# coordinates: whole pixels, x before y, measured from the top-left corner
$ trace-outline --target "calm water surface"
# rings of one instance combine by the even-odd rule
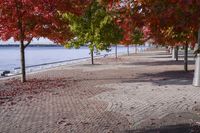
[[[25,50],[26,56],[26,66],[38,65],[46,63],[51,63],[61,61],[69,60],[87,57],[90,57],[89,51],[87,47],[83,47],[79,49],[68,49],[61,47],[29,47]],[[5,70],[14,70],[14,68],[20,67],[20,55],[19,48],[17,47],[0,47],[0,71]],[[118,51],[119,53],[123,53],[127,52],[127,47],[122,46],[118,46]],[[111,54],[115,52],[115,47],[112,47],[112,49],[109,53],[105,51],[101,51],[100,55]],[[133,52],[133,47],[131,48],[130,46],[130,52]]]

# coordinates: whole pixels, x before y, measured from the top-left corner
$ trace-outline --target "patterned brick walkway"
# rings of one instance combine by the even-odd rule
[[[196,122],[200,120],[200,89],[196,88],[191,85],[193,73],[192,71],[186,73],[182,71],[182,61],[176,62],[171,60],[168,54],[163,51],[148,51],[142,54],[120,57],[117,61],[113,58],[109,57],[101,59],[96,59],[97,66],[87,65],[88,61],[81,64],[72,66],[65,66],[47,71],[29,75],[29,79],[33,79],[38,80],[43,79],[52,80],[60,78],[64,79],[64,87],[52,88],[45,89],[39,93],[24,93],[8,99],[0,105],[0,132],[21,133],[35,133],[39,132],[46,133],[64,133],[68,132],[81,133],[102,133],[123,132],[137,128],[152,127],[157,127],[163,125],[170,125]],[[6,89],[5,82],[0,81],[0,90]],[[193,69],[193,61],[190,61],[189,69]],[[6,97],[0,97],[1,100]],[[43,83],[40,87],[43,88]]]

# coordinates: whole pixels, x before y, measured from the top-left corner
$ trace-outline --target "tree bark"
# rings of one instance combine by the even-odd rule
[[[184,47],[184,69],[187,73],[188,69],[188,44],[187,41]]]
[[[171,55],[172,53],[172,47],[170,45],[169,52]]]
[[[115,58],[117,59],[118,58],[117,51],[117,43],[115,46]]]
[[[22,14],[21,14],[20,10],[22,7],[22,3],[19,1],[15,1],[17,12],[18,21],[17,21],[19,33],[20,45],[20,55],[21,69],[22,77],[21,75],[21,80],[22,84],[24,82],[26,82],[26,73],[25,68],[26,70],[25,65],[25,48],[26,46],[24,44],[25,32],[23,28]],[[26,44],[28,45],[27,46],[31,43],[30,42]]]
[[[129,44],[127,47],[127,53],[129,57]]]
[[[137,55],[137,43],[135,46],[135,52]]]
[[[25,49],[23,41],[21,41],[20,46],[20,55],[21,59],[20,57],[21,65],[21,71],[22,75],[21,80],[22,83],[26,82],[26,77],[25,64]]]
[[[26,82],[26,73],[25,68],[26,70],[25,65],[25,48],[26,46],[24,44],[24,35],[25,37],[24,33],[25,35],[23,28],[22,16],[21,15],[19,12],[18,6],[22,6],[18,3],[16,3],[17,8],[17,12],[19,16],[18,19],[18,27],[19,31],[20,43],[20,55],[21,69],[22,76],[21,77],[21,81],[22,83]],[[29,43],[30,45],[30,41],[27,45],[27,47]]]
[[[91,58],[91,64],[94,65],[94,50],[90,50]]]
[[[200,27],[198,30],[198,40],[196,48],[199,49],[200,47]]]
[[[175,49],[175,56],[177,62],[178,60],[178,54],[179,46],[176,46]]]
[[[193,85],[197,87],[199,87],[200,85],[200,54],[198,53],[197,52],[197,56],[195,60],[195,68],[193,80]],[[195,51],[200,48],[200,27],[198,30],[198,41],[195,47],[194,51]]]
[[[175,60],[175,56],[176,52],[175,47],[172,47],[172,59]]]

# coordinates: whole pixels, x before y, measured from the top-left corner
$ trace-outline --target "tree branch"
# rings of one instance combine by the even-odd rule
[[[33,38],[31,38],[24,47],[24,49],[30,44]]]

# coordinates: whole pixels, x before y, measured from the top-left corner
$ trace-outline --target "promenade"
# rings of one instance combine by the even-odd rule
[[[118,60],[111,56],[95,59],[95,65],[90,65],[89,61],[67,66],[63,66],[37,73],[28,74],[28,82],[23,84],[17,78],[0,81],[0,133],[72,133],[99,133],[140,132],[138,130],[148,129],[189,124],[196,124],[200,123],[200,88],[192,86],[194,63],[194,59],[190,57],[189,64],[189,72],[183,72],[183,60],[181,57],[179,62],[171,59],[171,55],[163,49],[155,49],[146,51],[142,53],[119,56]]]

